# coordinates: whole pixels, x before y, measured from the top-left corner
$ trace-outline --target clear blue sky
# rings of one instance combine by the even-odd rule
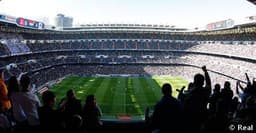
[[[204,26],[208,23],[231,18],[232,19],[237,19],[252,15],[256,15],[256,6],[244,0],[2,0],[0,3],[0,13],[3,13],[17,17],[25,17],[31,19],[41,17],[48,17],[51,21],[56,14],[61,13],[74,18],[74,24],[81,23],[79,24],[88,23],[129,23],[152,24],[167,24],[174,25],[178,27],[200,27]]]

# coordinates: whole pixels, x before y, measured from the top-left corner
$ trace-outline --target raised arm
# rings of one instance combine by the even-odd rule
[[[240,95],[238,94],[241,94],[239,92],[239,88],[240,82],[238,80],[236,83],[236,94]]]
[[[178,99],[181,101],[185,100],[184,99],[184,93],[183,92],[185,88],[185,86],[183,86],[180,90],[178,89],[175,90],[179,92],[178,95]]]
[[[21,77],[26,74],[28,73],[26,72],[21,72],[18,77],[17,80],[20,81]]]
[[[179,90],[180,89],[176,89],[177,92],[182,93],[183,93],[183,92],[186,87],[187,86],[181,86],[183,87]]]
[[[236,93],[239,94],[240,94],[239,89],[242,90],[243,94],[245,89],[240,83],[240,81],[237,81],[236,89]]]
[[[245,73],[247,81],[247,83],[250,87],[252,84],[247,73]]]
[[[211,92],[212,87],[211,89],[211,82],[210,77],[206,68],[206,66],[203,66],[202,69],[204,71],[206,84],[206,88],[208,88]]]

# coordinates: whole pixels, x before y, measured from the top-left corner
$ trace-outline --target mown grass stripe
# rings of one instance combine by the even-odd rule
[[[102,82],[101,81],[100,85],[96,90],[95,95],[97,98],[97,102],[99,103],[103,103],[104,101],[104,96],[107,90],[107,86],[108,86],[111,80],[111,78],[104,78]]]
[[[132,83],[134,90],[135,97],[137,100],[137,104],[135,106],[137,109],[139,105],[139,107],[140,107],[142,111],[140,112],[144,112],[144,111],[147,107],[148,105],[145,94],[144,94],[143,90],[144,86],[142,86],[139,80],[141,78],[136,77],[134,78],[132,78]]]
[[[111,111],[113,104],[113,100],[114,100],[113,98],[115,94],[114,92],[116,91],[116,88],[113,86],[117,84],[117,79],[119,78],[111,78],[110,83],[109,82],[108,86],[106,86],[107,89],[105,93],[103,98],[103,102],[100,104],[102,111],[104,115],[113,115]]]
[[[136,114],[137,112],[134,106],[135,103],[136,105],[136,99],[134,95],[134,91],[132,86],[131,83],[131,79],[129,78],[125,78],[126,86],[127,90],[126,91],[126,113],[130,115],[132,114]]]
[[[96,77],[91,79],[88,81],[92,83],[88,83],[90,84],[86,87],[88,87],[87,94],[87,95],[91,95],[92,93],[94,96],[97,90],[98,88],[99,90],[99,87],[103,81],[105,79],[102,77]],[[96,98],[97,100],[97,97]]]
[[[120,115],[126,114],[125,105],[126,107],[125,102],[125,98],[126,100],[125,93],[126,90],[125,85],[125,80],[122,76],[121,78],[118,78],[118,81],[116,85],[116,89],[115,94],[113,98],[113,102],[112,109],[111,109],[113,113],[113,114]]]
[[[145,95],[146,93],[146,99],[149,104],[154,103],[159,100],[156,96],[154,92],[153,92],[151,88],[153,87],[151,86],[147,83],[147,82],[145,78],[140,78],[140,82],[142,85],[143,87],[144,85],[143,91]]]
[[[150,88],[155,95],[157,99],[160,99],[162,97],[161,88],[161,87],[154,79],[150,78],[146,78],[147,84],[152,87],[150,87]]]
[[[82,78],[81,82],[80,83],[76,88],[75,90],[77,98],[79,98],[82,102],[83,106],[84,105],[86,98],[86,93],[88,89],[87,87],[86,87],[88,83],[91,78]]]

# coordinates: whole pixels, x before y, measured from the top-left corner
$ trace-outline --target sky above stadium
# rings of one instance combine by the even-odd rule
[[[244,0],[0,0],[0,12],[9,15],[17,17],[24,17],[30,19],[44,19],[53,25],[53,18],[59,13],[69,16],[74,17],[74,24],[111,23],[156,24],[163,24],[174,25],[177,27],[184,27],[189,28],[198,27],[202,27],[209,23],[229,19],[239,19],[247,17],[247,16],[256,15],[256,6]]]

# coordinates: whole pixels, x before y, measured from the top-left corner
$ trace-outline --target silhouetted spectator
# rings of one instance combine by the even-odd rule
[[[183,86],[181,90],[176,90],[179,92],[178,97],[178,101],[179,99],[182,104],[188,95],[188,93],[189,95],[193,88],[193,84],[194,83],[190,82],[187,88],[188,89],[183,92],[184,88],[185,89]]]
[[[250,79],[247,73],[245,73],[247,81],[247,83],[246,87],[243,87],[240,83],[240,81],[237,81],[236,88],[236,92],[239,96],[241,98],[241,102],[244,106],[245,105],[246,99],[251,96],[255,96],[256,94],[256,84],[255,79],[253,79],[253,83],[251,83]],[[243,92],[238,91],[240,90]]]
[[[234,113],[236,110],[240,108],[241,102],[240,104],[239,99],[236,95],[232,100],[230,112]]]
[[[79,115],[73,115],[71,119],[70,126],[67,130],[68,130],[67,133],[83,133],[84,131],[84,129],[82,129],[82,125],[83,121],[82,117]]]
[[[66,127],[68,128],[70,125],[71,118],[75,115],[81,115],[82,109],[82,107],[81,100],[80,100],[76,98],[74,90],[70,89],[71,90],[68,90],[66,94],[66,98],[62,99],[61,103],[61,107],[60,107],[64,115],[65,119]]]
[[[229,109],[229,112],[231,110],[231,106],[233,97],[233,91],[231,89],[230,82],[226,81],[225,80],[224,87],[221,91],[221,99],[223,99],[226,104],[226,105]]]
[[[184,91],[185,87],[184,85],[180,90],[178,89],[175,90],[178,91],[178,97],[177,97],[180,102],[184,102],[183,101],[185,97]]]
[[[233,91],[231,90],[231,86],[229,81],[227,81],[224,83],[224,87],[221,91],[222,98],[227,100],[230,101],[232,100],[233,96]]]
[[[250,96],[249,92],[247,87],[242,87],[242,84],[241,86],[240,81],[237,81],[236,86],[236,93],[241,99],[241,103],[244,104],[245,104],[246,98]]]
[[[101,126],[102,126],[102,123],[100,119],[102,115],[102,113],[100,107],[97,105],[95,96],[93,95],[89,95],[86,97],[85,106],[84,104],[83,110],[82,117],[84,121],[83,120],[83,124],[88,131],[89,132],[95,132],[99,131]]]
[[[203,123],[202,124],[202,133],[225,133],[229,131],[228,128],[229,119],[228,116],[228,109],[229,109],[226,105],[225,101],[222,99],[220,99],[216,101],[216,110],[215,112],[210,114],[207,120]]]
[[[170,84],[167,83],[162,86],[162,90],[163,96],[159,102],[155,105],[153,114],[152,115],[152,128],[154,132],[166,133],[173,132],[184,132],[182,131],[183,129],[183,116],[182,112],[183,112],[180,102],[172,96],[172,88]]]
[[[8,119],[7,115],[6,114],[6,110],[2,104],[0,102],[0,133],[9,133],[10,127],[11,127],[10,122]]]
[[[211,113],[215,113],[216,111],[216,107],[217,101],[221,98],[220,89],[221,88],[220,84],[215,84],[214,91],[213,89],[213,93],[210,97],[209,102],[209,110]]]
[[[7,87],[8,89],[8,96],[10,97],[11,96],[13,92],[19,92],[20,90],[19,84],[17,78],[15,76],[11,76],[8,81]]]
[[[38,108],[38,111],[40,123],[42,131],[42,133],[45,132],[59,132],[61,131],[60,126],[60,120],[58,111],[54,110],[53,108],[56,101],[56,97],[54,93],[50,91],[45,91],[42,95],[43,106]]]
[[[193,88],[184,101],[184,107],[186,114],[186,120],[188,128],[185,128],[190,132],[194,133],[195,132],[199,132],[200,127],[203,121],[205,121],[207,118],[208,113],[207,106],[207,105],[209,101],[209,97],[211,93],[211,81],[209,75],[205,66],[203,66],[202,69],[204,72],[205,77],[201,74],[196,74],[194,77]],[[204,86],[204,82],[206,82],[205,87]]]
[[[249,96],[246,100],[245,105],[239,110],[237,110],[236,114],[235,112],[235,116],[234,119],[230,122],[233,124],[251,125],[255,125],[256,123],[256,112],[255,114],[256,110],[256,96]]]

